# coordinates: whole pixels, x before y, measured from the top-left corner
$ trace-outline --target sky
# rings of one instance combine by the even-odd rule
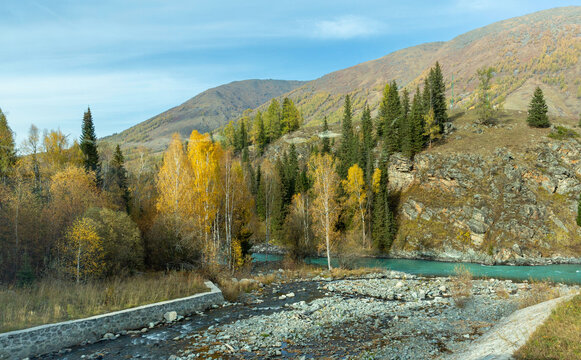
[[[237,80],[260,79],[312,80],[331,72],[381,57],[396,50],[427,42],[449,40],[465,32],[501,20],[557,6],[581,5],[580,1],[495,0],[343,1],[283,0],[279,1],[115,0],[0,0],[0,107],[7,117],[19,145],[27,135],[32,123],[40,129],[61,129],[71,140],[79,138],[83,114],[90,105],[97,134],[101,137],[119,132],[181,103],[207,89]]]

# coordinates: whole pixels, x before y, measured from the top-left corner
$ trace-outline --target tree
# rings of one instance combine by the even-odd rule
[[[425,127],[425,131],[423,135],[427,136],[429,145],[430,149],[433,142],[441,137],[440,129],[436,121],[433,109],[430,109],[427,115],[424,115]]]
[[[38,153],[40,145],[40,137],[38,128],[33,124],[32,124],[29,130],[29,134],[27,138],[23,143],[23,147],[26,152],[30,157],[31,170],[34,175],[34,189],[38,194],[42,189],[41,177],[40,170],[40,165],[38,157]]]
[[[336,200],[336,187],[339,181],[339,177],[335,171],[335,162],[333,158],[330,154],[319,155],[312,157],[309,163],[309,171],[314,181],[313,186],[313,192],[314,196],[312,216],[313,216],[313,222],[316,226],[315,230],[318,236],[325,239],[324,246],[326,250],[328,269],[332,270],[331,261],[331,242],[335,232],[334,228],[337,221],[340,210],[339,205]]]
[[[489,67],[487,68],[482,68],[477,70],[477,74],[479,79],[478,94],[476,106],[479,121],[483,124],[492,124],[494,115],[494,110],[489,99],[490,81],[495,68]]]
[[[389,251],[397,230],[395,219],[390,207],[387,170],[387,161],[382,165],[383,169],[376,168],[373,175],[373,190],[375,197],[373,209],[373,229],[372,231],[374,247],[380,251]]]
[[[130,195],[128,185],[127,172],[125,168],[125,162],[124,157],[119,145],[117,145],[111,161],[110,168],[113,184],[112,192],[115,194],[120,207],[129,213]]]
[[[265,114],[263,114],[266,129],[267,141],[269,143],[274,141],[280,137],[282,132],[281,123],[281,110],[279,102],[273,98]]]
[[[425,142],[424,128],[425,124],[424,123],[422,102],[419,87],[418,87],[412,101],[409,124],[410,122],[410,134],[411,150],[412,156],[420,152],[424,148]]]
[[[325,153],[330,153],[331,151],[330,141],[329,136],[329,130],[328,125],[327,118],[325,115],[324,120],[323,127],[323,131],[321,135],[322,139],[322,148],[321,152],[324,154]]]
[[[402,110],[396,82],[394,81],[385,89],[388,89],[387,95],[384,91],[384,96],[388,97],[382,101],[380,105],[380,117],[382,120],[384,144],[383,145],[383,154],[385,158],[394,153],[401,150],[400,128],[401,122]]]
[[[101,186],[102,182],[101,175],[101,168],[97,146],[97,138],[95,134],[95,130],[91,112],[89,107],[88,109],[84,114],[82,126],[82,131],[80,141],[80,147],[84,157],[84,166],[86,171],[91,171],[95,173],[97,180],[97,185]]]
[[[430,72],[429,81],[431,96],[431,107],[434,112],[435,125],[436,123],[439,127],[441,133],[443,130],[443,126],[447,119],[447,105],[445,95],[445,87],[443,75],[438,61],[435,65]]]
[[[365,246],[369,248],[370,246],[367,241],[366,232],[366,223],[365,219],[366,215],[367,199],[366,188],[363,175],[363,170],[355,163],[348,171],[347,180],[343,180],[342,183],[344,190],[347,195],[346,206],[356,211],[356,224],[361,227],[362,243]]]
[[[366,179],[371,176],[371,171],[373,164],[373,156],[372,152],[375,145],[373,137],[373,124],[371,118],[371,114],[369,106],[366,104],[363,111],[361,121],[361,138],[362,138],[360,150],[360,158],[359,162],[362,170],[363,170]]]
[[[357,152],[356,139],[353,132],[352,119],[352,112],[350,96],[346,95],[345,97],[344,110],[342,122],[342,139],[338,154],[339,160],[337,171],[341,179],[342,178],[346,178],[348,169],[357,161]]]
[[[156,204],[158,212],[170,215],[176,218],[180,218],[184,214],[187,219],[186,210],[192,200],[190,190],[192,186],[191,181],[192,174],[179,134],[175,133],[166,151],[163,156],[162,164],[157,176],[157,189],[159,195]],[[176,235],[180,233],[176,227]]]
[[[78,284],[82,278],[100,276],[104,265],[103,258],[103,254],[102,238],[98,235],[94,221],[87,218],[82,218],[75,221],[67,231],[63,242],[61,245],[61,251],[63,255],[64,265],[66,271],[74,275]]]
[[[14,139],[14,136],[12,131],[8,125],[6,117],[0,108],[0,178],[5,178],[16,159]]]
[[[103,272],[109,276],[121,274],[125,271],[132,271],[142,269],[144,260],[144,252],[143,245],[139,230],[137,226],[126,212],[122,211],[116,211],[104,208],[90,208],[85,214],[84,220],[89,219],[93,221],[94,229],[101,240],[103,265]]]
[[[578,204],[577,215],[576,222],[578,226],[581,226],[581,197],[580,195]]]
[[[528,125],[532,127],[545,128],[551,126],[547,115],[548,107],[544,99],[543,93],[539,86],[535,90],[529,106],[527,121]]]
[[[284,134],[298,129],[300,125],[301,120],[300,119],[300,114],[298,110],[295,106],[292,100],[286,97],[283,100],[281,116],[282,132]]]
[[[200,133],[194,129],[190,136],[188,144],[188,159],[191,171],[191,181],[190,186],[191,200],[186,204],[187,210],[187,214],[193,219],[194,227],[197,237],[202,243],[206,263],[211,263],[216,260],[219,248],[216,239],[211,237],[212,227],[217,214],[220,202],[219,191],[220,172],[219,163],[222,156],[222,150],[218,144],[213,143],[208,135]]]

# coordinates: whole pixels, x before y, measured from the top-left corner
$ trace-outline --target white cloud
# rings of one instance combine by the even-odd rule
[[[384,25],[374,20],[362,17],[354,16],[344,16],[329,20],[324,20],[320,21],[315,24],[314,35],[315,37],[327,39],[347,39],[372,35],[384,30]]]

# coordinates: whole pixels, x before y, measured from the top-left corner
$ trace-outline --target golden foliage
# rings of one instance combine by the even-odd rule
[[[86,218],[82,218],[75,221],[69,228],[66,233],[60,249],[63,256],[63,267],[66,272],[75,276],[77,284],[82,279],[99,276],[104,268],[104,256],[102,238],[97,234],[96,225],[93,220]]]
[[[339,182],[339,178],[335,169],[335,159],[329,154],[317,154],[310,159],[309,166],[309,170],[314,181],[312,191],[316,197],[313,203],[313,208],[312,215],[316,234],[325,240],[321,247],[326,248],[328,263],[328,268],[331,269],[330,258],[331,246],[331,242],[335,235],[335,226],[340,211],[340,207],[336,200],[336,187]]]
[[[343,187],[347,195],[346,206],[354,210],[357,214],[354,218],[355,225],[361,228],[362,234],[362,241],[364,246],[370,247],[371,243],[367,241],[365,230],[365,220],[367,201],[367,192],[363,176],[363,170],[356,164],[348,169],[348,174],[347,179],[342,181]]]

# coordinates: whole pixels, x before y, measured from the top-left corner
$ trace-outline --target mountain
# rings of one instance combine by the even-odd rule
[[[581,55],[581,6],[550,9],[498,22],[466,33],[446,42],[429,43],[400,50],[380,58],[323,76],[283,95],[292,98],[302,113],[306,124],[319,125],[324,116],[328,116],[330,122],[339,121],[342,111],[342,100],[345,94],[351,94],[355,114],[361,111],[366,101],[373,111],[377,110],[383,87],[392,80],[396,80],[400,87],[406,87],[413,96],[417,85],[421,86],[431,67],[438,61],[442,67],[446,82],[448,101],[452,98],[452,79],[454,108],[471,108],[474,103],[474,91],[478,84],[477,69],[484,67],[495,67],[490,99],[496,104],[502,103],[505,109],[526,110],[534,88],[538,85],[543,88],[551,115],[577,117],[581,109],[581,65],[578,60]]]
[[[193,129],[203,132],[209,132],[240,116],[245,110],[255,108],[273,98],[288,92],[304,84],[300,81],[270,80],[246,80],[244,81],[237,81],[207,90],[192,98],[184,103],[134,126],[120,133],[104,138],[103,141],[118,143],[122,143],[125,148],[130,148],[140,146],[145,146],[157,151],[164,150],[174,132],[178,132],[184,137],[188,137]]]

